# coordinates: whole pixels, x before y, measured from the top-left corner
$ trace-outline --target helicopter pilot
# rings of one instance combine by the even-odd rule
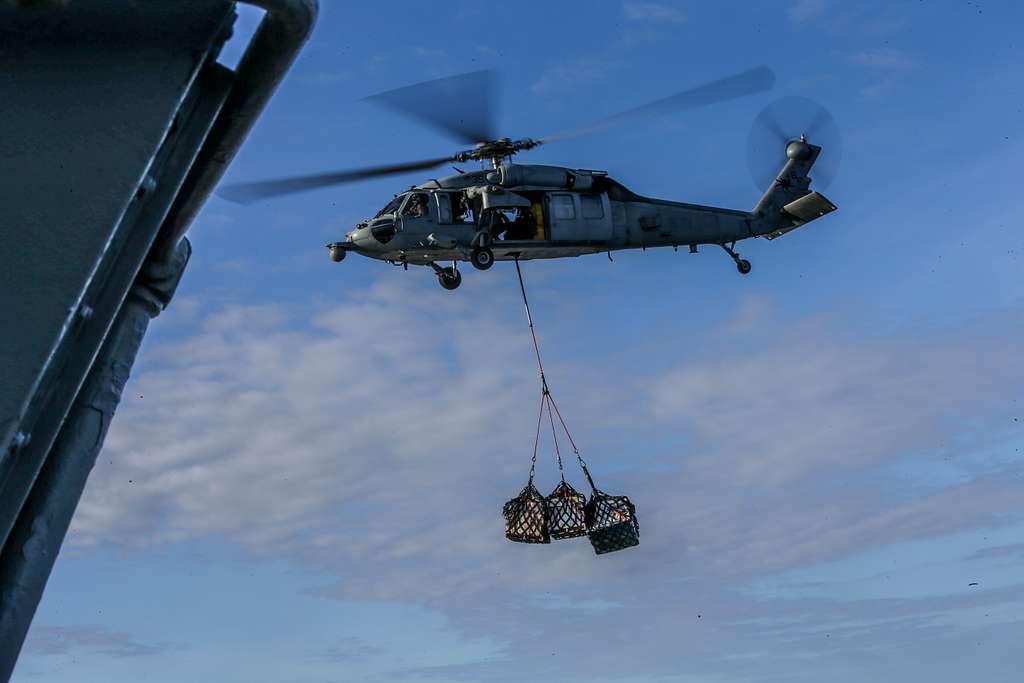
[[[407,206],[403,214],[415,217],[421,217],[427,215],[427,202],[426,195],[422,193],[417,193],[411,197]]]

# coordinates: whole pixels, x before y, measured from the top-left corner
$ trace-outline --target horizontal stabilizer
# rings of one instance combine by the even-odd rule
[[[787,204],[782,208],[782,212],[789,220],[788,225],[779,228],[764,236],[768,239],[775,239],[801,226],[836,210],[836,206],[818,192],[811,192]]]

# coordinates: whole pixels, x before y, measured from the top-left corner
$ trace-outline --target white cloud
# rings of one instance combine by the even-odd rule
[[[623,3],[623,13],[628,21],[638,21],[679,24],[686,22],[686,16],[679,8],[664,4],[651,2],[629,2]]]
[[[643,548],[614,562],[594,563],[585,542],[554,544],[539,555],[503,540],[499,509],[523,484],[534,425],[536,389],[529,341],[512,298],[481,309],[469,299],[392,282],[357,299],[310,313],[265,306],[231,307],[209,314],[193,337],[151,351],[129,391],[73,524],[73,544],[154,545],[207,537],[220,537],[262,555],[286,558],[345,578],[321,586],[321,595],[429,600],[533,586],[571,591],[574,581],[611,581],[615,565],[636,569],[652,561],[691,572],[759,573],[840,556],[877,541],[906,539],[989,523],[1014,509],[1013,495],[1000,480],[973,480],[961,486],[881,501],[874,477],[886,463],[951,444],[967,422],[993,415],[1024,374],[1012,351],[994,335],[953,333],[868,339],[841,334],[820,321],[780,322],[767,302],[758,299],[713,333],[715,355],[694,358],[656,377],[631,377],[637,367],[579,376],[559,396],[574,425],[586,425],[590,436],[610,433],[609,451],[631,446],[629,469],[613,473],[607,456],[591,463],[606,489],[632,494],[641,510]],[[542,462],[542,482],[553,485],[549,463]],[[684,434],[685,446],[669,445]]]
[[[964,482],[921,489],[886,470],[907,457],[945,459],[953,442],[967,455],[1000,444],[1007,402],[1024,376],[1024,368],[1005,341],[1024,329],[1019,311],[1002,311],[962,331],[914,329],[867,338],[818,319],[787,320],[762,296],[688,347],[707,350],[658,373],[637,375],[647,364],[586,374],[555,367],[556,389],[602,487],[631,495],[640,510],[642,544],[636,549],[595,559],[585,539],[533,547],[505,541],[499,507],[525,482],[537,396],[532,352],[514,293],[482,292],[489,303],[395,280],[353,299],[317,309],[237,305],[209,313],[190,338],[146,350],[74,522],[72,542],[81,552],[94,543],[167,547],[177,541],[212,538],[316,572],[312,594],[331,599],[426,602],[447,616],[452,632],[496,643],[498,654],[483,661],[395,674],[510,681],[523,671],[546,672],[545,664],[520,653],[548,651],[557,641],[559,661],[575,661],[580,677],[629,677],[632,662],[645,661],[644,674],[673,677],[678,642],[699,642],[687,665],[697,681],[727,671],[742,678],[792,670],[787,651],[832,670],[841,665],[814,648],[820,629],[829,629],[861,655],[888,644],[868,627],[910,646],[921,636],[948,637],[964,626],[934,620],[939,599],[852,601],[754,598],[735,589],[774,572],[842,558],[870,547],[1002,524],[1019,515],[1019,478],[964,468]],[[765,644],[761,657],[731,657],[739,637]],[[324,654],[337,660],[370,655],[354,641]],[[630,636],[628,647],[593,648],[609,630]],[[542,455],[541,488],[555,484],[549,455]],[[964,597],[963,609],[978,609],[985,597]]]
[[[655,411],[662,418],[684,419],[709,450],[707,458],[719,466],[724,458],[736,464],[729,474],[746,480],[777,484],[802,475],[810,468],[825,465],[865,465],[918,446],[926,433],[936,440],[957,428],[947,421],[966,407],[974,413],[997,409],[1001,396],[992,383],[1006,367],[1023,376],[1024,369],[1001,350],[1002,344],[994,339],[919,339],[843,339],[811,320],[783,331],[768,346],[733,357],[728,355],[685,366],[652,383]],[[965,356],[962,344],[969,344],[976,352]]]
[[[349,70],[319,70],[321,71],[303,72],[297,76],[297,80],[310,85],[317,86],[334,86],[344,82],[353,80],[356,74]]]
[[[187,341],[151,352],[148,369],[135,379],[110,433],[104,455],[75,518],[72,540],[77,546],[103,542],[148,545],[212,536],[226,537],[259,553],[304,557],[310,562],[337,562],[340,557],[375,557],[384,564],[395,563],[389,582],[376,581],[369,566],[366,578],[376,594],[416,592],[423,575],[419,560],[435,555],[473,557],[475,562],[448,562],[439,567],[429,590],[441,594],[483,579],[478,572],[502,546],[500,505],[525,483],[537,392],[528,337],[521,320],[514,326],[489,312],[471,313],[469,299],[397,284],[359,301],[300,317],[275,306],[230,307],[207,317],[198,333]],[[519,313],[513,301],[504,310]]]
[[[127,632],[115,631],[97,625],[61,625],[33,624],[23,650],[26,655],[35,656],[60,656],[82,653],[94,653],[120,659],[152,656],[161,654],[176,647],[168,644],[149,644],[141,642]]]
[[[864,99],[871,101],[878,101],[883,99],[892,92],[896,84],[893,78],[887,78],[874,82],[869,85],[862,87],[859,92]]]
[[[418,46],[413,48],[413,52],[419,57],[430,58],[440,58],[447,57],[447,51],[442,49],[425,47],[423,46]]]
[[[824,15],[831,5],[831,0],[794,0],[790,5],[787,12],[790,20],[794,23],[799,24],[805,23],[819,18]]]
[[[545,95],[562,91],[598,81],[607,75],[612,64],[603,60],[591,58],[582,58],[571,62],[550,67],[542,72],[539,78],[530,86],[530,90],[537,95]]]
[[[916,66],[916,62],[905,52],[894,48],[878,48],[867,50],[863,50],[853,54],[848,58],[850,63],[874,69],[885,70],[904,70]]]
[[[916,61],[903,51],[893,48],[877,48],[854,53],[847,57],[848,63],[868,69],[877,79],[860,89],[860,95],[865,99],[871,101],[878,101],[884,99],[898,86],[899,76],[917,66]]]

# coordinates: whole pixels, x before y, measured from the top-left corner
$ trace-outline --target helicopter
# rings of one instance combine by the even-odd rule
[[[836,205],[811,188],[808,174],[822,152],[821,139],[838,138],[834,120],[826,110],[804,98],[785,98],[767,106],[757,117],[748,141],[748,163],[766,191],[752,210],[731,209],[644,197],[631,191],[603,171],[547,165],[513,163],[513,156],[541,145],[672,112],[703,107],[769,90],[774,84],[774,73],[762,66],[692,88],[557,135],[537,139],[496,137],[492,120],[494,79],[491,71],[477,71],[406,86],[365,98],[421,121],[472,147],[444,157],[382,166],[227,185],[218,192],[223,198],[242,203],[373,178],[407,173],[455,163],[480,162],[480,170],[467,171],[454,167],[455,175],[428,180],[394,196],[378,213],[358,223],[342,240],[326,244],[331,260],[341,263],[350,252],[406,268],[412,265],[432,267],[442,288],[454,291],[463,281],[457,263],[468,261],[480,271],[491,269],[495,261],[563,258],[631,249],[685,246],[694,254],[702,244],[720,247],[732,258],[740,274],[749,274],[753,266],[735,250],[738,241],[758,237],[773,240],[836,210]],[[796,109],[808,125],[796,134],[788,134],[779,119]],[[776,156],[782,170],[764,173],[762,160]]]

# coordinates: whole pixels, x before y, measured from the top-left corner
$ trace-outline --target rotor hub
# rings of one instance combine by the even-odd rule
[[[518,140],[512,140],[506,137],[477,143],[473,149],[457,153],[453,158],[455,161],[464,162],[468,160],[491,161],[496,166],[503,160],[510,158],[517,152],[531,149],[542,143],[529,138]]]
[[[789,142],[786,148],[786,154],[789,159],[800,160],[805,160],[810,158],[812,154],[812,151],[810,147],[806,142],[803,135],[800,139]]]

